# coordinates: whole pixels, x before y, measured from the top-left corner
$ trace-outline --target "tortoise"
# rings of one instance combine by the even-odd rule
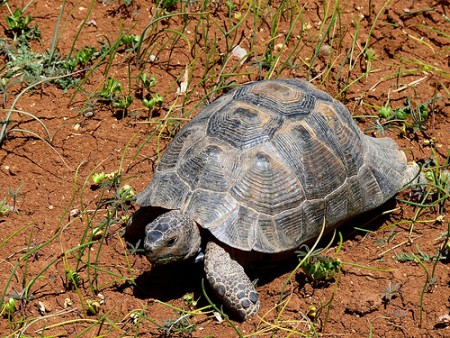
[[[145,227],[144,251],[147,257],[154,265],[193,260],[204,252],[204,268],[208,282],[224,306],[241,321],[257,313],[260,305],[258,292],[244,270],[244,264],[251,257],[262,253],[274,255],[293,251],[304,243],[318,237],[325,220],[327,232],[355,216],[381,205],[402,189],[418,173],[417,165],[408,164],[405,155],[392,139],[368,137],[360,131],[346,107],[323,91],[317,89],[306,81],[294,79],[279,79],[255,82],[233,89],[208,106],[182,128],[170,143],[156,168],[152,181],[137,197],[136,202],[140,207],[160,207],[165,211]]]

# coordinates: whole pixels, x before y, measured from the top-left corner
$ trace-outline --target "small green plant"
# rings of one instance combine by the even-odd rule
[[[367,48],[365,51],[365,57],[368,65],[370,65],[374,60],[378,59],[378,57],[375,53],[375,51],[371,48]],[[368,68],[370,68],[369,66]]]
[[[152,112],[156,108],[161,106],[164,102],[164,98],[158,93],[153,93],[152,88],[156,86],[156,76],[150,76],[146,73],[142,73],[138,76],[143,88],[141,88],[142,93],[143,97],[142,102],[144,106]],[[147,94],[143,95],[145,89],[147,92]]]
[[[229,18],[232,18],[232,14],[236,7],[233,2],[234,1],[228,0],[225,3],[228,9],[228,14]]]
[[[414,133],[421,130],[425,130],[424,123],[428,120],[429,116],[430,110],[429,106],[438,99],[435,97],[428,101],[421,103],[415,107],[413,105],[409,96],[405,101],[404,106],[400,108],[395,110],[395,118],[402,120],[406,120],[407,117],[410,117],[412,122],[408,123],[407,127],[411,128]]]
[[[122,86],[119,81],[111,78],[108,78],[104,84],[103,88],[97,94],[100,98],[102,101],[109,102],[114,102],[119,96],[122,90]]]
[[[150,110],[152,110],[156,107],[160,105],[164,102],[164,98],[159,94],[157,93],[154,95],[149,99],[144,98],[143,101],[142,100],[144,106]]]
[[[123,110],[127,110],[133,101],[133,99],[130,95],[126,95],[124,96],[116,99],[112,102],[112,106],[117,109]]]
[[[341,260],[319,255],[312,255],[308,256],[301,266],[302,270],[306,275],[309,280],[315,283],[326,282],[330,282],[334,280],[335,276],[340,270],[342,266]],[[298,258],[301,259],[305,256],[300,253]]]
[[[183,297],[183,300],[189,309],[195,309],[197,305],[198,301],[194,299],[193,295],[189,294],[185,294]]]
[[[417,207],[412,226],[424,210],[436,208],[439,215],[445,210],[447,204],[450,199],[450,150],[448,153],[447,158],[444,164],[439,164],[439,161],[437,153],[433,146],[432,148],[432,154],[422,165],[422,169],[424,180],[416,184],[412,188],[412,193],[409,200],[399,200],[405,203]]]
[[[13,315],[16,310],[16,304],[17,302],[15,298],[10,297],[6,303],[4,304],[1,312],[0,315],[8,318],[12,318]]]
[[[109,104],[112,108],[121,110],[126,111],[133,101],[133,98],[129,95],[125,95],[121,93],[123,88],[119,81],[111,78],[108,78],[104,84],[104,87],[97,94],[101,102]]]
[[[144,254],[145,252],[141,245],[141,240],[139,240],[135,243],[133,243],[127,242],[127,248],[131,255],[136,256],[139,254]]]
[[[402,284],[398,283],[394,284],[393,286],[391,280],[390,282],[389,280],[388,285],[381,295],[382,300],[385,304],[386,305],[389,303],[398,296],[400,296],[403,301],[403,296],[401,290]]]
[[[91,178],[94,184],[98,185],[102,183],[105,179],[105,174],[104,172],[100,172],[98,173],[94,173]]]
[[[183,314],[181,313],[178,318],[165,320],[164,323],[160,329],[162,331],[167,335],[169,335],[174,332],[179,333],[189,334],[195,331],[196,327],[196,325],[190,322],[189,317],[191,316],[188,314]]]
[[[63,64],[64,67],[70,72],[72,72],[79,67],[84,67],[90,63],[97,57],[99,56],[97,51],[93,47],[89,46],[84,46],[81,50],[77,51],[74,57],[67,57],[67,58]]]
[[[389,97],[388,99],[384,105],[378,110],[378,115],[383,118],[386,119],[390,119],[393,115],[393,110],[389,105]]]
[[[383,135],[385,130],[393,126],[402,130],[403,133],[410,132],[414,134],[420,131],[426,130],[425,124],[429,118],[432,105],[439,98],[435,97],[427,101],[414,106],[409,95],[404,103],[403,107],[395,109],[389,106],[389,98],[383,107],[379,107],[378,114],[383,121],[377,120],[370,129],[380,130]]]
[[[65,285],[66,289],[71,290],[78,288],[81,284],[81,277],[78,272],[71,270],[73,269],[68,268],[65,270],[66,280]]]
[[[402,262],[411,261],[415,261],[419,260],[423,262],[424,261],[430,261],[434,259],[434,256],[431,256],[423,252],[418,245],[416,245],[417,253],[417,254],[412,253],[412,252],[408,254],[407,252],[401,251],[399,255],[395,253],[395,257],[398,261]]]
[[[127,52],[131,52],[136,50],[136,49],[139,45],[141,41],[141,36],[134,34],[130,34],[132,35],[126,35],[122,36],[121,41],[120,39],[120,44],[124,45],[126,49],[125,51]]]
[[[149,74],[144,72],[139,75],[139,79],[146,90],[150,91],[152,87],[156,86],[156,77],[154,76],[149,76]]]
[[[122,186],[118,189],[118,197],[124,201],[125,202],[129,202],[133,199],[135,195],[135,191],[134,190],[130,185],[127,184]]]
[[[117,171],[113,171],[115,172],[108,173],[100,172],[92,174],[91,179],[94,184],[103,186],[109,189],[109,188],[114,187],[118,187],[120,183],[120,176]]]
[[[30,25],[33,20],[29,15],[23,16],[23,13],[21,9],[18,8],[10,15],[6,17],[7,28],[7,32],[13,36],[14,40],[21,38],[25,42],[29,39],[38,39],[41,35],[38,26],[31,27]]]
[[[86,301],[87,309],[87,313],[91,315],[97,315],[100,311],[101,306],[99,302],[97,301],[88,300]]]
[[[18,213],[17,202],[18,198],[22,198],[23,200],[23,195],[18,192],[23,188],[23,184],[21,184],[16,190],[12,190],[10,187],[7,195],[13,199],[13,203],[11,207],[11,210],[14,212]]]

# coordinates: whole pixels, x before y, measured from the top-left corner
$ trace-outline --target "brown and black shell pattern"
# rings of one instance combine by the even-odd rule
[[[218,240],[236,249],[272,253],[292,250],[319,234],[325,218],[327,231],[332,229],[354,216],[380,205],[401,189],[406,168],[406,158],[392,139],[368,137],[361,132],[344,106],[326,93],[301,80],[279,79],[256,82],[235,89],[216,100],[194,118],[174,137],[157,167],[152,181],[137,198],[138,205],[178,209],[187,214],[202,227],[209,230]]]

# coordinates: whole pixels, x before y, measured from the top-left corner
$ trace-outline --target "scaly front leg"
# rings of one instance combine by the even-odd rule
[[[209,242],[206,248],[204,265],[207,279],[216,294],[224,304],[226,308],[232,311],[241,320],[245,320],[258,312],[260,304],[258,294],[254,286],[241,265],[230,257],[229,253],[224,250],[221,246],[213,242]]]

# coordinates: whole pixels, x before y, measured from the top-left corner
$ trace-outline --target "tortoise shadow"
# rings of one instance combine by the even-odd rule
[[[155,298],[165,302],[183,297],[187,293],[193,293],[195,299],[202,298],[202,280],[205,276],[202,263],[180,263],[163,266],[152,266],[151,270],[143,273],[135,279],[136,286],[132,289],[134,296],[141,299]],[[263,259],[245,269],[252,280],[257,280],[257,285],[261,286],[269,283],[284,274],[292,271],[297,265],[299,261],[294,253],[280,259],[272,259],[273,255],[263,255]],[[397,201],[393,198],[381,206],[354,218],[337,229],[342,233],[344,240],[354,240],[363,233],[354,228],[362,228],[370,231],[379,229],[391,216],[382,213],[384,211],[394,209]],[[129,243],[139,243],[145,233],[145,226],[163,212],[163,209],[145,207],[136,211],[127,227],[125,238]],[[324,247],[329,243],[333,236],[332,232],[323,236],[317,247]],[[338,245],[339,239],[337,235],[333,242],[332,247]],[[212,290],[205,284],[207,294],[212,296]],[[311,241],[307,246],[311,247],[315,241]],[[200,301],[200,305],[206,301]]]
[[[153,298],[165,302],[183,297],[186,293],[194,293],[194,297],[198,298],[201,293],[201,281],[204,277],[203,264],[187,264],[173,264],[165,266],[155,266],[149,271],[143,273],[134,280],[136,284],[133,290],[133,295],[140,299],[144,299]]]

